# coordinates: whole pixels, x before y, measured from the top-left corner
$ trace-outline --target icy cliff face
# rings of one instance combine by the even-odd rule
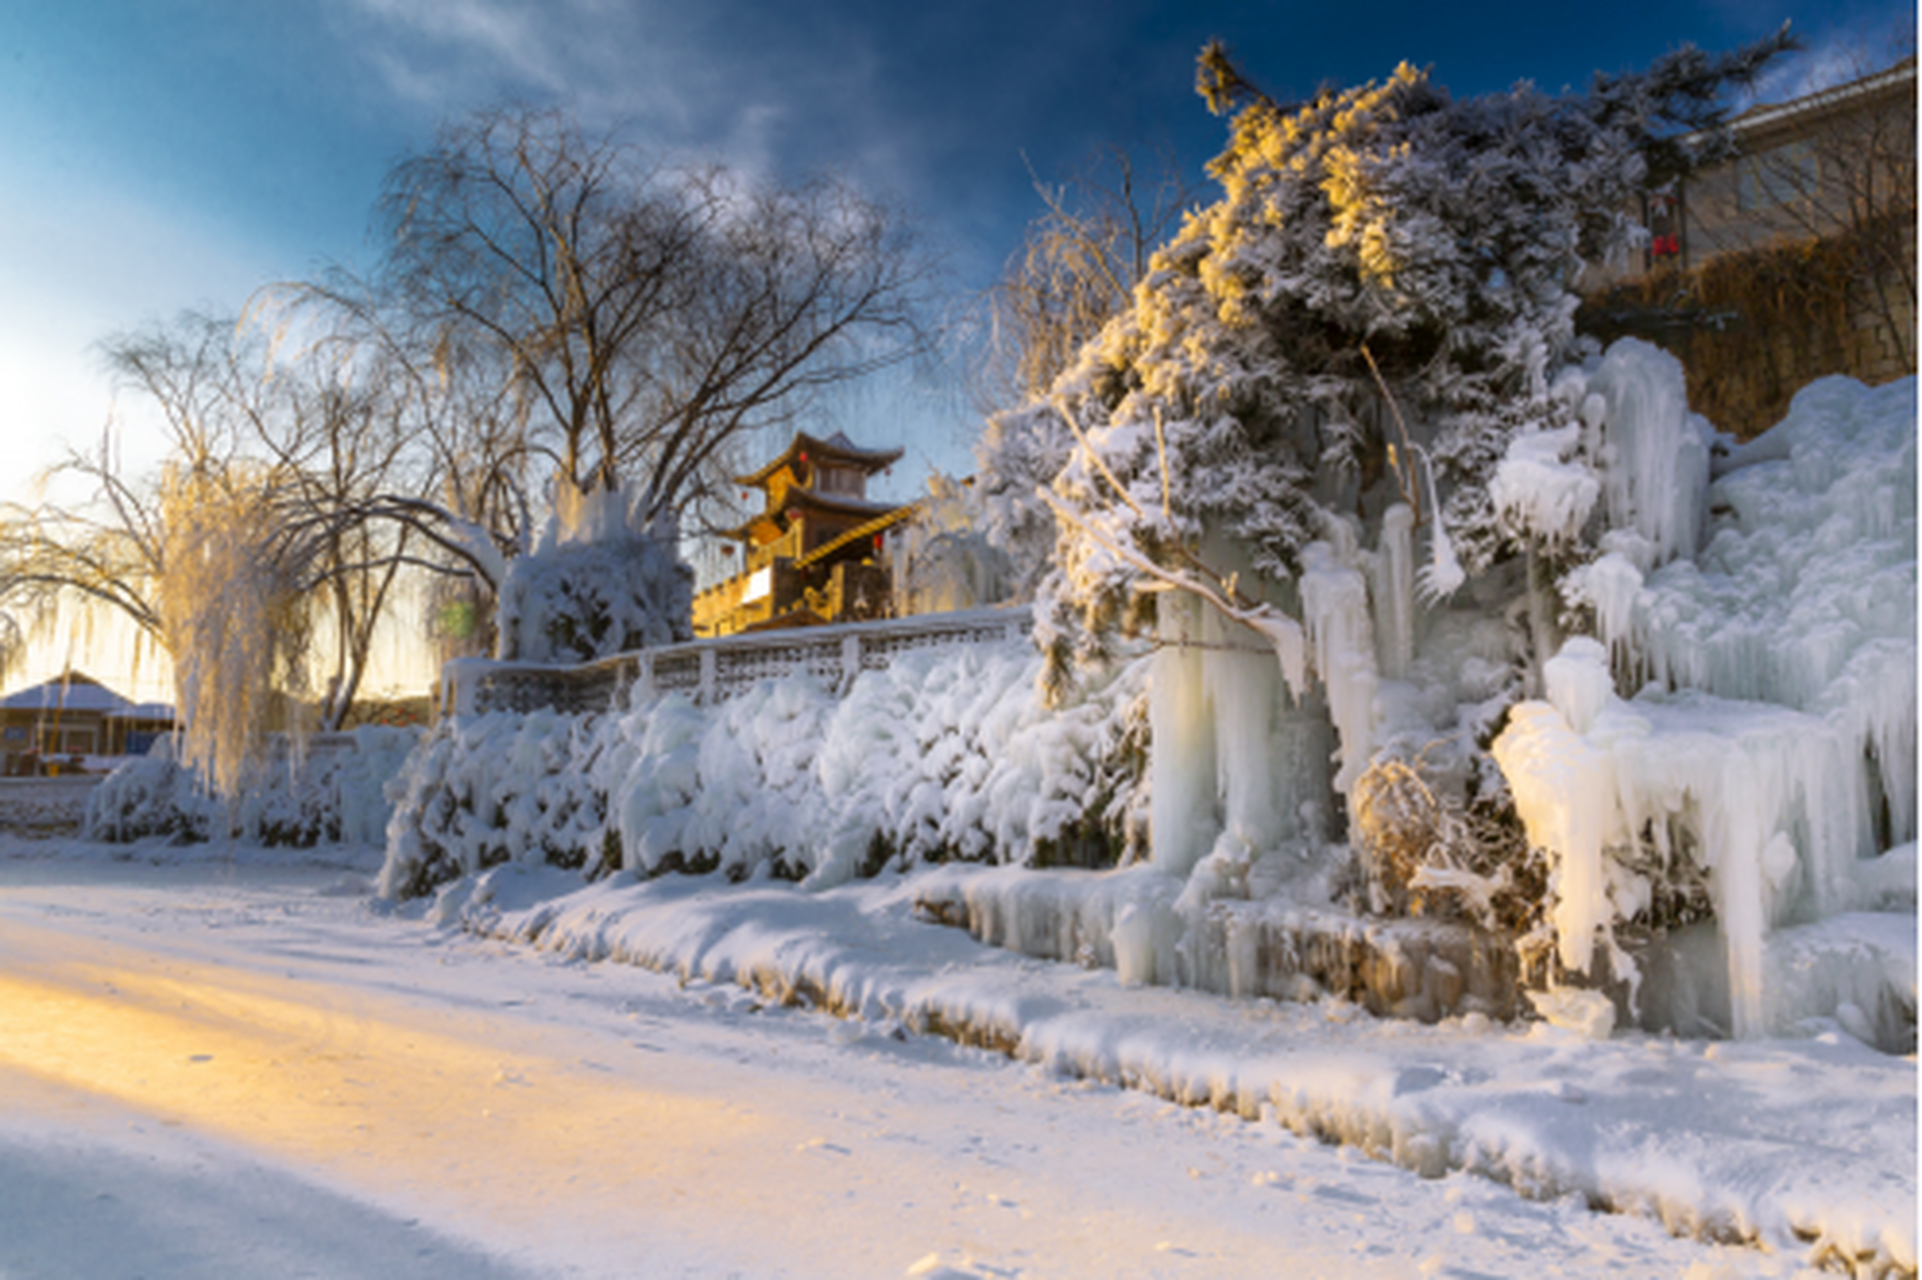
[[[1547,666],[1547,700],[1518,704],[1493,749],[1533,843],[1551,855],[1557,956],[1569,972],[1589,972],[1598,948],[1610,952],[1610,972],[1636,986],[1641,974],[1616,943],[1616,927],[1645,913],[1657,883],[1687,865],[1704,874],[1720,936],[1732,1032],[1752,1036],[1777,1026],[1781,992],[1764,983],[1768,934],[1783,924],[1826,919],[1863,903],[1876,876],[1865,861],[1916,837],[1916,408],[1914,379],[1871,390],[1847,379],[1825,379],[1799,394],[1783,424],[1723,458],[1711,485],[1705,436],[1686,416],[1679,368],[1651,348],[1623,344],[1571,391],[1587,396],[1588,447],[1609,521],[1601,556],[1566,579],[1567,594],[1591,607],[1602,641],[1573,638]]]
[[[1293,664],[1242,667],[1254,635],[1199,600],[1164,593],[1152,676],[1154,864],[1189,885],[1183,901],[1238,894],[1236,868],[1285,843],[1316,849],[1339,825],[1315,820],[1317,805],[1347,806],[1354,840],[1359,776],[1377,760],[1418,760],[1437,785],[1460,793],[1505,785],[1548,877],[1538,916],[1557,972],[1575,980],[1613,979],[1653,1021],[1758,1035],[1821,1003],[1793,984],[1769,980],[1771,935],[1868,906],[1880,854],[1916,838],[1916,512],[1914,380],[1873,391],[1841,378],[1809,387],[1777,430],[1739,449],[1687,410],[1681,365],[1657,348],[1627,340],[1553,386],[1576,425],[1517,434],[1495,472],[1489,495],[1526,555],[1483,575],[1450,602],[1414,591],[1409,508],[1391,505],[1373,527],[1340,519],[1303,551],[1294,604],[1307,645]],[[1651,984],[1640,960],[1666,931],[1700,919],[1716,932],[1713,961],[1699,948],[1664,958]],[[1491,753],[1501,778],[1479,775],[1480,748],[1507,713]],[[1871,1014],[1878,1042],[1903,1038]],[[1554,641],[1559,628],[1596,633]]]

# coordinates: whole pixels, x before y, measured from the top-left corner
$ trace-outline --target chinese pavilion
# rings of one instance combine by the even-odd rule
[[[735,478],[738,485],[763,491],[764,509],[724,535],[740,544],[742,571],[696,595],[692,620],[696,636],[713,637],[748,631],[884,617],[890,612],[890,587],[884,554],[886,531],[914,514],[918,506],[870,502],[865,494],[868,479],[901,458],[903,450],[862,450],[839,432],[825,439],[798,432],[783,453],[750,474]]]

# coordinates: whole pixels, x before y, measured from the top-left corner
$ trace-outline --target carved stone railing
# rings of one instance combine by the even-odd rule
[[[913,650],[1005,641],[1027,636],[1032,622],[1025,605],[916,616],[910,618],[741,634],[626,653],[585,664],[563,665],[457,658],[443,668],[440,708],[443,714],[470,715],[496,710],[529,711],[544,707],[575,714],[606,711],[678,690],[705,704],[732,697],[759,681],[801,670],[844,692],[862,671],[884,669],[899,654]]]

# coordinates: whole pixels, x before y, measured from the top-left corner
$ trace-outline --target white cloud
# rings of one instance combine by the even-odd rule
[[[749,175],[787,174],[831,160],[858,178],[895,190],[915,187],[914,148],[899,139],[904,122],[879,85],[887,67],[871,33],[829,9],[800,13],[658,0],[344,0],[334,14],[343,47],[367,63],[392,98],[437,118],[512,98],[559,102],[590,129],[625,127],[633,139],[661,153],[721,160]]]
[[[604,124],[635,116],[685,126],[691,112],[673,85],[688,64],[664,17],[640,7],[597,0],[348,0],[348,7],[371,31],[348,32],[344,44],[368,57],[391,94],[440,114],[515,95],[563,99],[589,122]]]
[[[1900,59],[1915,53],[1913,18],[1905,25],[1884,18],[1874,21],[1862,20],[1819,31],[1801,51],[1780,58],[1766,70],[1740,105],[1781,103],[1816,93],[1886,69]]]
[[[563,92],[567,86],[560,56],[548,34],[567,24],[564,16],[557,21],[543,21],[527,8],[493,0],[467,0],[463,3],[437,3],[432,0],[356,0],[360,8],[371,18],[451,50],[461,61],[451,67],[443,65],[431,73],[411,63],[404,50],[383,44],[372,51],[398,91],[409,97],[458,91],[460,78],[476,72],[488,78],[504,78],[550,92]]]

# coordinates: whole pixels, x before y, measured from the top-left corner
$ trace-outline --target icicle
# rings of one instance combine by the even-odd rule
[[[1283,822],[1275,804],[1277,794],[1272,749],[1279,671],[1258,639],[1237,623],[1226,620],[1211,606],[1202,610],[1203,661],[1206,696],[1213,711],[1215,750],[1226,835],[1257,854],[1278,846]]]
[[[1565,584],[1572,598],[1587,603],[1595,610],[1598,629],[1612,659],[1631,667],[1637,658],[1634,627],[1635,605],[1644,583],[1643,574],[1627,556],[1617,551],[1610,551],[1591,563],[1572,571]]]
[[[1706,515],[1709,462],[1707,443],[1688,411],[1684,375],[1680,362],[1666,352],[1631,338],[1614,343],[1588,383],[1590,394],[1583,408],[1589,431],[1588,456],[1606,459],[1604,501],[1611,527],[1634,529],[1654,547],[1654,565],[1695,554]]]
[[[1313,651],[1315,667],[1328,692],[1329,708],[1339,736],[1336,789],[1346,797],[1374,751],[1375,697],[1378,680],[1366,588],[1361,573],[1349,565],[1328,542],[1315,542],[1303,550],[1300,585],[1307,635]]]
[[[1558,654],[1543,665],[1547,698],[1575,733],[1586,735],[1613,693],[1606,652],[1602,645],[1587,637],[1574,637],[1565,642]]]
[[[1430,560],[1420,571],[1417,584],[1423,603],[1432,606],[1452,596],[1465,583],[1466,575],[1456,556],[1446,530],[1434,479],[1433,465],[1427,451],[1418,445],[1410,445],[1411,449],[1422,462],[1430,512]]]
[[[1405,678],[1414,654],[1413,622],[1414,594],[1413,550],[1414,513],[1406,504],[1396,503],[1383,514],[1374,566],[1373,597],[1377,642],[1385,677],[1398,680]]]
[[[1183,592],[1167,592],[1157,601],[1159,643],[1150,680],[1153,787],[1150,819],[1154,866],[1178,878],[1185,876],[1213,844],[1217,833],[1214,812],[1216,777],[1215,749],[1201,647],[1200,600]]]

